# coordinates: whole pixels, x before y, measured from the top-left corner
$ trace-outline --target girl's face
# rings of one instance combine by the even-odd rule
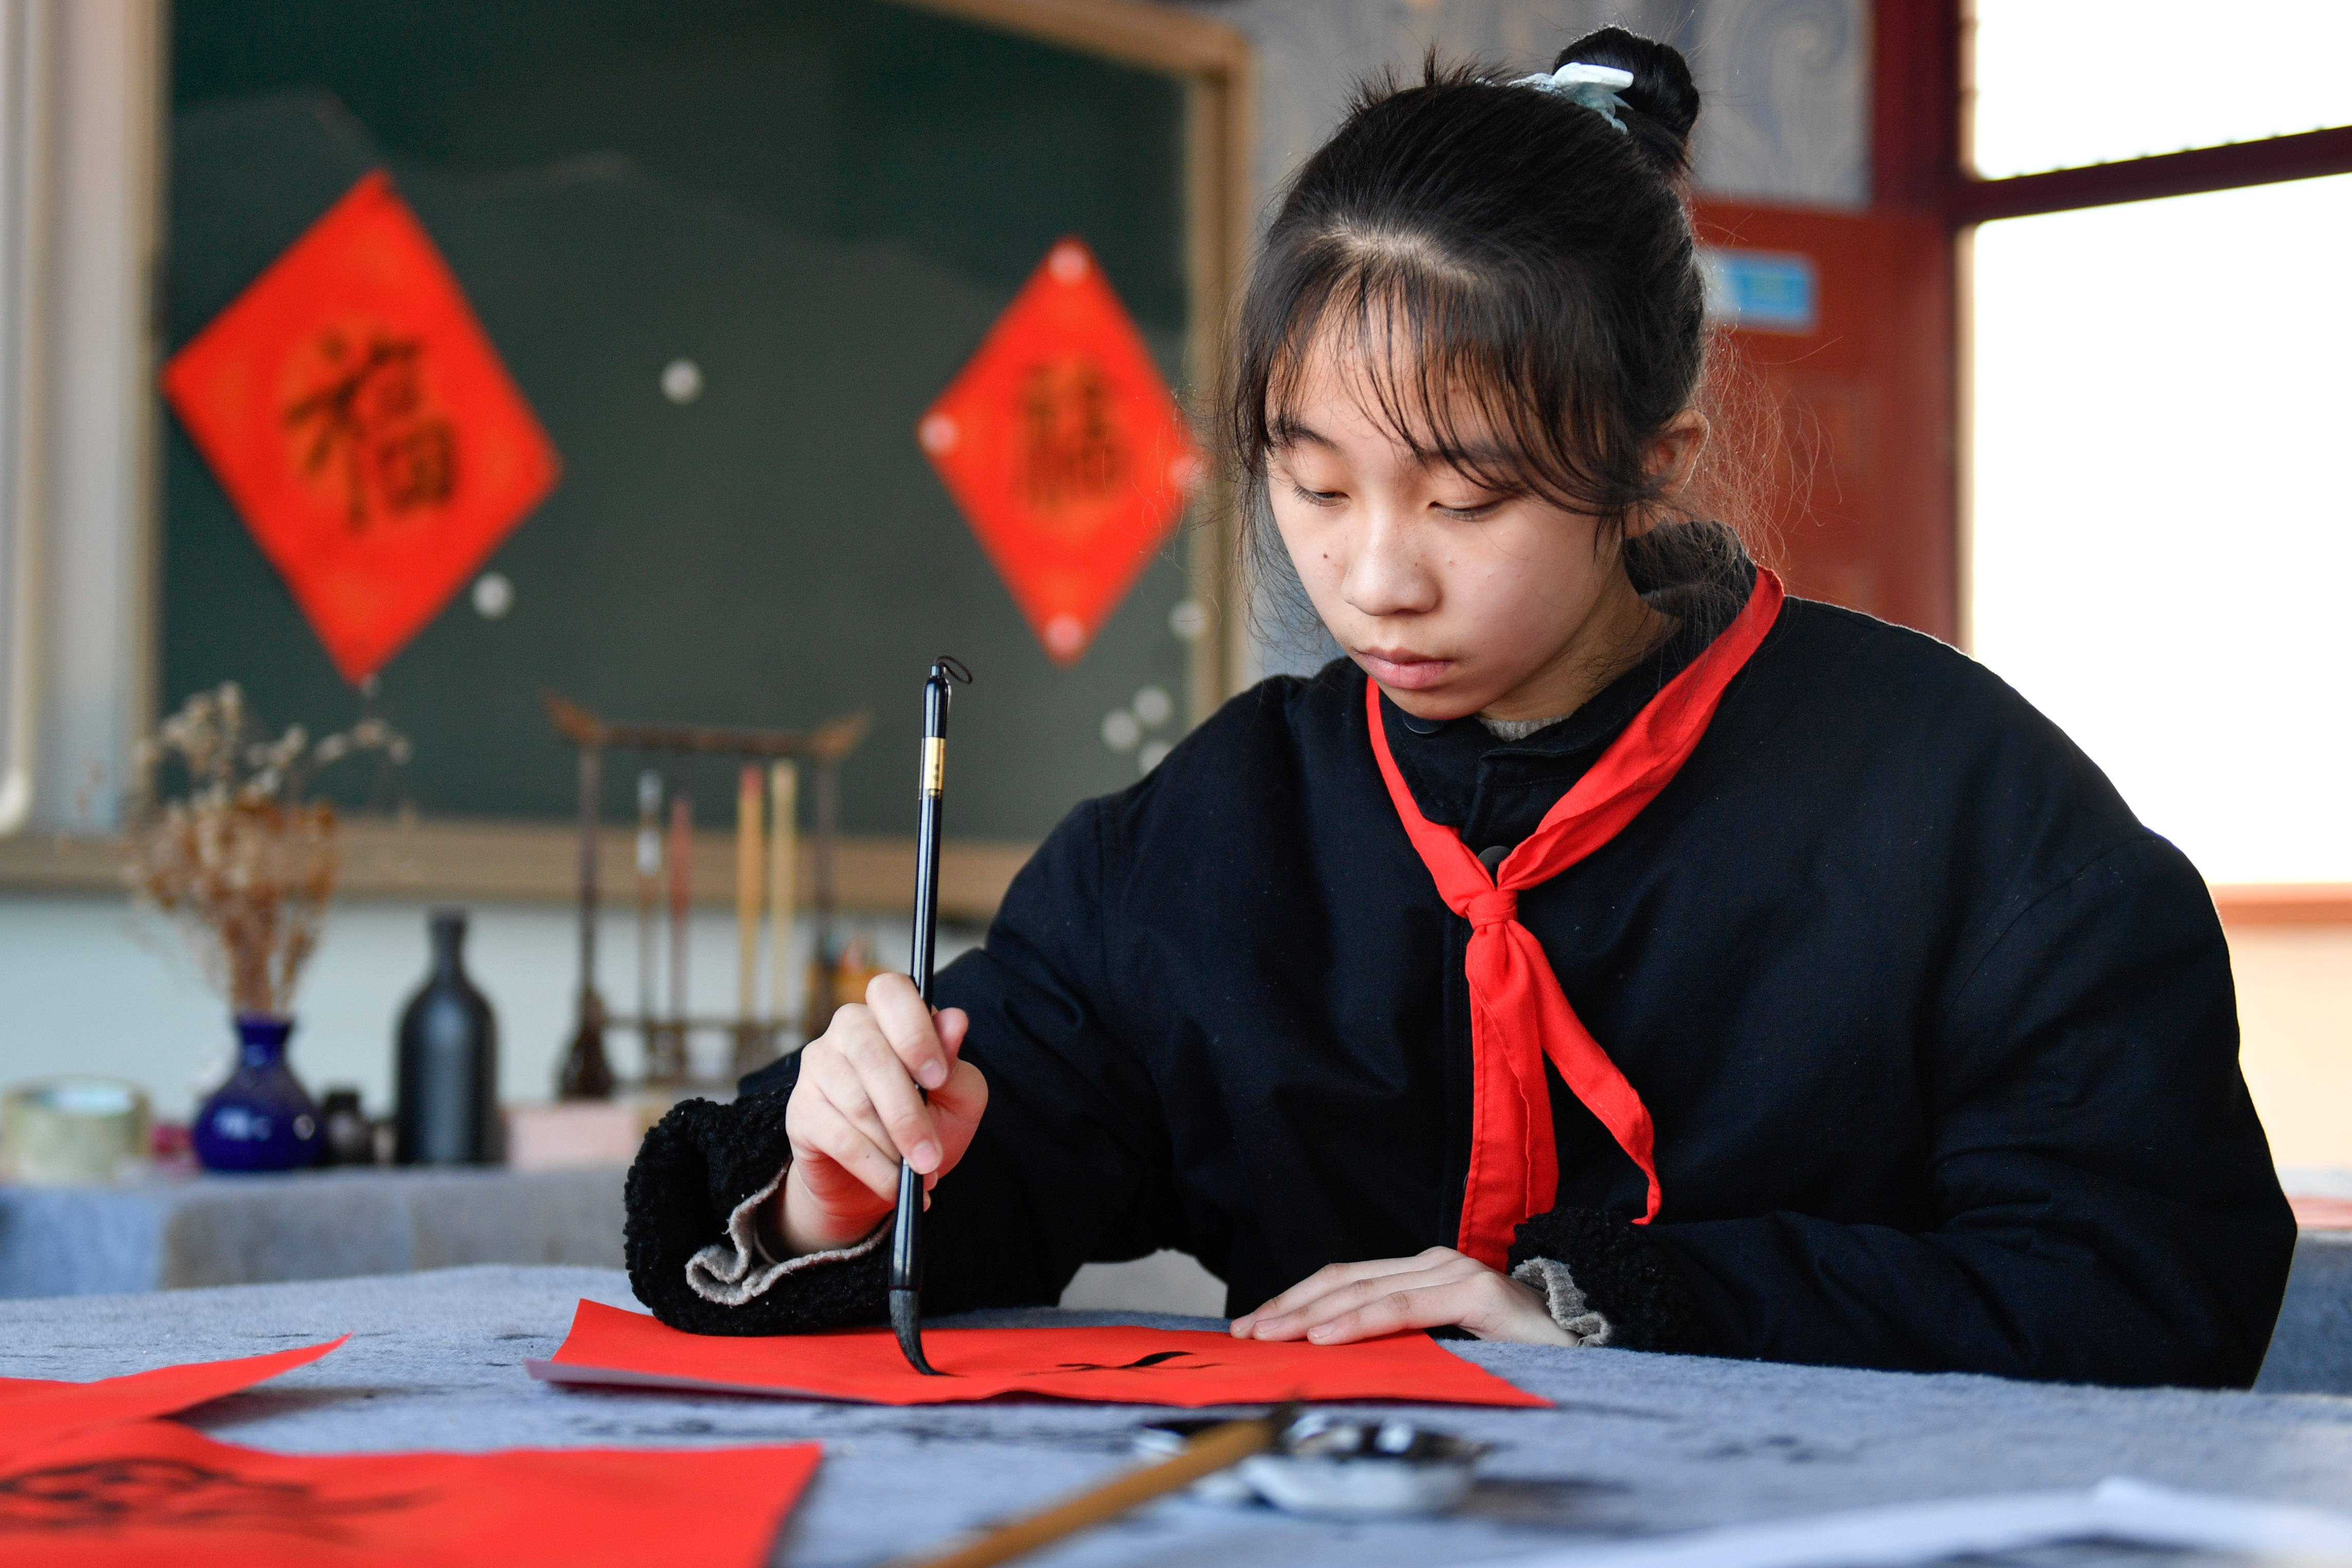
[[[1328,353],[1305,364],[1268,464],[1269,500],[1279,531],[1312,602],[1333,637],[1400,708],[1420,718],[1449,720],[1480,712],[1502,721],[1556,717],[1572,710],[1650,647],[1661,621],[1633,592],[1613,543],[1602,545],[1599,521],[1521,492],[1500,493],[1447,465],[1423,463],[1366,411],[1353,388],[1363,378],[1346,374]],[[1684,416],[1661,457],[1684,470],[1706,428],[1696,414]]]

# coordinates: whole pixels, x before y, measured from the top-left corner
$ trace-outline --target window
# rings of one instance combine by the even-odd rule
[[[2343,258],[2352,247],[2352,174],[2042,214],[1984,224],[1973,232],[1972,649],[2075,739],[2149,826],[2173,839],[2215,884],[2352,881],[2352,505],[2340,458],[2352,421],[2352,320],[2341,307]],[[2227,14],[2231,36],[2267,40],[2233,91],[2207,45],[2220,15],[2164,2],[2130,9],[2050,0],[1978,0],[1979,165],[1988,174],[2042,169],[2313,127],[2313,113],[2352,121],[2352,7],[2336,0],[2251,0]],[[2049,59],[2062,61],[2074,87],[2045,105]]]
[[[1973,161],[1977,174],[1988,179],[2151,155],[2352,123],[2352,4],[2332,0],[1975,0]]]
[[[2343,257],[2352,251],[2352,176],[2336,176],[1985,224],[1975,236],[1973,638],[1976,653],[2057,722],[2106,771],[2143,821],[2176,842],[2215,883],[2352,879],[2352,503],[2341,461],[2352,419],[2352,319],[2340,307]]]

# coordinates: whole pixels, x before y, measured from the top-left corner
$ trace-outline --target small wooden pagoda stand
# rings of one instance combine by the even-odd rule
[[[779,884],[788,889],[798,768],[774,765],[808,763],[813,773],[810,899],[816,942],[802,1027],[803,1037],[832,1013],[835,966],[833,858],[837,834],[839,763],[862,742],[870,722],[863,713],[842,717],[806,732],[730,727],[608,722],[585,709],[549,693],[543,705],[558,731],[577,750],[579,805],[579,982],[577,1023],[558,1073],[558,1094],[564,1100],[609,1099],[616,1083],[604,1041],[607,1027],[635,1028],[644,1039],[650,1084],[684,1082],[688,1033],[716,1031],[732,1039],[730,1079],[765,1065],[786,1048],[792,1026],[783,1015],[785,954],[793,911],[787,893],[779,891],[769,915],[773,926],[772,1008],[763,1016],[755,1010],[757,951],[752,934],[743,938],[741,1004],[735,1017],[688,1017],[682,994],[686,912],[682,892],[672,911],[673,1005],[667,1016],[656,1016],[650,981],[650,918],[643,835],[659,830],[640,797],[640,1005],[635,1016],[615,1016],[607,1008],[598,985],[599,857],[604,762],[610,752],[635,752],[648,759],[695,756],[731,758],[750,767],[768,763],[776,783],[774,833],[784,837]],[[755,933],[759,919],[760,856],[746,860],[739,826],[738,882],[740,912]],[[757,816],[760,802],[747,773],[743,805]],[[683,853],[685,817],[675,818],[681,836],[672,853]]]

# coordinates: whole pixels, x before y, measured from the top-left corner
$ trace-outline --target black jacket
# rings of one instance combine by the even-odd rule
[[[2058,731],[1986,669],[1937,642],[1849,611],[1792,598],[1675,780],[1612,844],[1519,900],[1570,1002],[1652,1111],[1664,1211],[1643,1228],[1641,1173],[1555,1078],[1559,1207],[1524,1226],[1514,1257],[1556,1257],[1631,1344],[1780,1360],[2129,1384],[2247,1384],[2260,1368],[2295,1234],[2241,1076],[2228,952],[2202,880]],[[1013,882],[983,948],[940,973],[937,998],[974,1016],[967,1051],[992,1088],[982,1128],[930,1210],[927,1311],[1055,1300],[1079,1265],[1181,1247],[1227,1281],[1232,1310],[1249,1309],[1329,1261],[1405,1256],[1454,1238],[1469,1144],[1465,922],[1445,910],[1396,818],[1369,747],[1361,675],[1342,660],[1310,679],[1273,679],[1230,702],[1134,788],[1075,809]],[[717,1307],[687,1289],[683,1265],[782,1163],[785,1062],[731,1107],[690,1101],[651,1134],[629,1184],[629,1261],[638,1295],[667,1321],[704,1332],[774,1332],[881,1317],[883,1253],[794,1275],[743,1307]],[[1418,728],[1384,706],[1390,742],[1418,802],[1475,848],[1517,842],[1714,629],[1706,617],[1567,721],[1506,745],[1471,721]]]

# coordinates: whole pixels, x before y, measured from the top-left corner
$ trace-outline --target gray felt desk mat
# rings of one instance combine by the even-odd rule
[[[1448,1347],[1559,1403],[1552,1411],[1409,1407],[1415,1417],[1496,1445],[1469,1506],[1452,1520],[1339,1526],[1175,1500],[1034,1559],[1045,1564],[1347,1564],[1359,1568],[1506,1556],[1584,1539],[1782,1517],[1877,1502],[2081,1484],[2119,1472],[2190,1489],[2352,1508],[2352,1398],[2331,1395],[2132,1392],[1656,1356],[1613,1351],[1464,1344]],[[581,1296],[635,1309],[623,1275],[600,1269],[495,1266],[331,1281],[0,1302],[0,1375],[87,1379],[170,1363],[242,1355],[352,1332],[352,1342],[320,1362],[201,1409],[191,1421],[220,1438],[291,1453],[588,1445],[655,1447],[824,1441],[825,1465],[779,1544],[777,1562],[854,1568],[1086,1485],[1121,1465],[1143,1408],[1035,1403],[901,1409],[729,1397],[573,1391],[531,1383],[521,1363],[554,1351]],[[1206,1328],[1204,1320],[1040,1310],[975,1315],[951,1322],[1138,1321]]]

